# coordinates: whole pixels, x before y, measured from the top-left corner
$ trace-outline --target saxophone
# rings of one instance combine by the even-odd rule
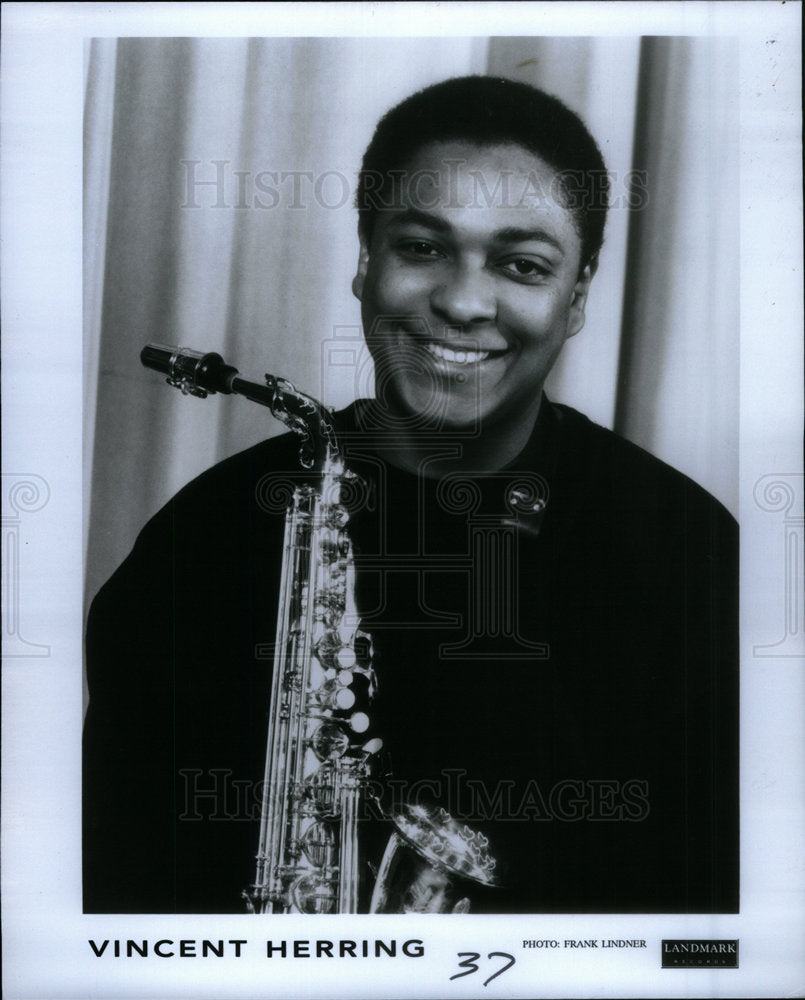
[[[472,886],[500,884],[486,837],[452,818],[444,809],[411,804],[385,816],[372,792],[371,776],[383,744],[372,732],[369,711],[377,686],[370,635],[362,628],[355,600],[355,568],[349,532],[348,496],[361,488],[359,478],[347,469],[329,410],[282,378],[266,374],[264,384],[247,381],[219,355],[149,343],[141,353],[142,364],[166,374],[168,384],[201,399],[211,393],[240,394],[262,405],[300,437],[300,465],[312,473],[312,482],[296,486],[286,513],[282,570],[258,848],[254,880],[242,893],[249,913],[358,913],[363,904],[369,866],[359,841],[359,818],[363,800],[373,797],[375,806],[393,829],[376,873],[367,912],[467,912]]]

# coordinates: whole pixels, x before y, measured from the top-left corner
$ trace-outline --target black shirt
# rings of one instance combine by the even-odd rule
[[[736,912],[738,903],[738,772],[737,536],[735,523],[718,503],[689,479],[568,408],[543,401],[535,432],[519,459],[500,472],[428,478],[404,472],[382,458],[391,446],[371,404],[360,402],[338,416],[349,464],[367,485],[349,524],[357,555],[359,605],[372,640],[379,687],[372,724],[383,736],[391,777],[377,783],[384,808],[406,801],[434,801],[488,836],[507,876],[504,888],[477,894],[472,909],[496,912]],[[238,912],[252,872],[258,805],[255,789],[262,777],[287,483],[300,480],[296,440],[287,434],[221,463],[182,490],[145,528],[129,558],[97,596],[90,613],[87,643],[90,704],[85,731],[84,908],[90,912]]]

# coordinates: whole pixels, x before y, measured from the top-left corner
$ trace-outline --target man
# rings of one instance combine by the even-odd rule
[[[543,395],[544,382],[565,341],[580,331],[605,229],[606,172],[598,149],[581,121],[556,100],[514,81],[468,77],[429,87],[384,117],[365,155],[358,191],[360,254],[354,283],[376,372],[377,400],[358,402],[336,417],[348,463],[368,488],[349,525],[358,563],[357,602],[373,640],[379,688],[374,723],[385,741],[391,773],[377,782],[381,805],[432,801],[489,838],[504,875],[501,888],[479,893],[473,908],[487,911],[714,912],[737,910],[737,692],[735,524],[702,489],[645,453]],[[296,470],[296,442],[286,435],[220,464],[181,492],[145,529],[130,557],[95,600],[88,629],[90,704],[85,737],[85,909],[198,912],[238,910],[240,890],[250,881],[255,827],[250,794],[262,773],[271,664],[261,653],[273,640],[282,545],[281,510],[266,501],[268,485]]]

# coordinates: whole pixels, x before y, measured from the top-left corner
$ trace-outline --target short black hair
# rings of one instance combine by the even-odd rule
[[[582,246],[582,267],[591,261],[602,247],[610,186],[603,158],[597,145],[583,121],[560,100],[528,84],[500,77],[469,76],[445,80],[413,94],[383,116],[365,153],[359,177],[356,200],[361,235],[370,240],[378,211],[389,204],[388,187],[400,172],[424,146],[434,142],[457,140],[480,146],[507,143],[520,145],[556,170],[565,206],[571,211]]]

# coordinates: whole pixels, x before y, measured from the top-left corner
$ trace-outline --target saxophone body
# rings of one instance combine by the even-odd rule
[[[467,912],[472,885],[495,886],[499,881],[486,837],[451,818],[443,809],[410,805],[385,818],[392,828],[367,907],[369,864],[361,841],[359,822],[364,805],[372,798],[372,778],[383,743],[371,727],[371,703],[377,690],[370,636],[361,626],[355,599],[355,567],[349,528],[349,498],[360,492],[362,484],[346,467],[329,410],[282,379],[266,374],[265,385],[246,381],[218,355],[153,344],[142,349],[142,363],[168,375],[168,383],[191,395],[204,396],[211,392],[238,393],[264,405],[300,437],[300,465],[312,474],[295,487],[285,518],[283,556],[255,879],[242,893],[249,913],[356,913],[367,908],[369,912]]]
[[[376,738],[366,738],[371,723],[367,710],[376,685],[369,636],[360,629],[354,602],[354,566],[347,527],[348,515],[341,496],[347,475],[339,456],[327,453],[319,487],[297,486],[286,516],[283,564],[255,882],[245,895],[253,912],[354,913],[358,910],[359,867],[358,828],[359,811],[372,763],[383,744]]]

